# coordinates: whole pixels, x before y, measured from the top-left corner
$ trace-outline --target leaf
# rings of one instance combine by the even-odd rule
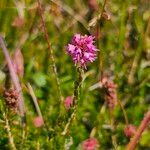
[[[43,73],[39,72],[40,73],[37,73],[33,75],[33,79],[37,86],[42,87],[46,85],[46,77]]]

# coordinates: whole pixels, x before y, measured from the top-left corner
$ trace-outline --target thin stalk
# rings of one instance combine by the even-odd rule
[[[104,0],[104,2],[100,16],[100,17],[97,21],[97,25],[96,29],[98,40],[98,45],[97,43],[99,49],[99,42],[100,30],[99,25],[101,22],[102,16],[105,9],[106,4],[107,0]],[[102,49],[99,53],[99,63],[100,77],[102,81],[103,75],[103,60]]]
[[[40,116],[43,120],[43,118],[40,108],[38,104],[37,99],[33,90],[32,85],[31,87],[30,83],[27,84],[29,94],[31,95],[34,105],[38,114],[38,116]]]
[[[143,120],[142,120],[140,125],[135,134],[133,138],[132,138],[127,146],[127,149],[125,150],[134,150],[138,142],[142,135],[142,134],[144,131],[148,126],[150,122],[150,111],[148,111],[145,116]]]
[[[60,86],[60,81],[58,77],[57,67],[56,66],[56,62],[54,57],[53,50],[51,47],[51,44],[50,44],[48,32],[45,21],[44,22],[43,11],[40,0],[37,0],[39,10],[39,14],[41,18],[41,21],[44,34],[45,39],[47,43],[48,49],[48,51],[49,49],[48,54],[52,63],[53,73],[54,73],[57,86],[59,95],[60,102],[62,103],[63,101],[63,99]]]
[[[129,124],[128,117],[124,108],[120,100],[118,98],[118,102],[121,109],[122,110],[125,121],[126,125],[128,125]]]
[[[116,126],[115,128],[115,123],[114,110],[111,108],[109,108],[110,118],[110,123],[112,131],[112,135],[111,136],[112,140],[112,144],[115,150],[117,150],[118,144],[117,146],[117,141],[115,133]]]
[[[3,112],[3,117],[5,121],[5,128],[7,132],[10,145],[12,150],[17,150],[15,145],[13,136],[12,135],[9,123],[9,121],[5,112]]]
[[[96,25],[96,29],[97,41],[97,46],[99,49],[99,45],[100,33],[100,24],[102,20],[101,21],[103,13],[104,12],[107,1],[108,0],[104,0],[104,1],[101,12],[100,13],[97,17],[92,19],[89,24],[89,27],[95,27]],[[102,81],[103,73],[103,58],[101,50],[99,53],[98,59],[99,57],[99,63],[100,77]]]
[[[45,129],[46,129],[47,133],[48,139],[50,139],[50,135],[49,137],[50,133],[50,132],[47,124],[43,117],[42,113],[40,108],[36,97],[33,89],[31,85],[29,84],[31,83],[28,83],[26,88],[26,85],[25,87],[27,91],[31,96],[36,110],[39,117],[41,117],[43,121]],[[52,128],[51,131],[54,131]]]
[[[36,150],[40,150],[40,142],[38,140]]]
[[[96,132],[100,131],[99,126],[100,128],[100,122],[103,118],[102,117],[103,115],[101,114],[105,113],[105,108],[106,110],[105,106],[106,108],[106,102],[104,102],[104,103],[101,107],[97,116],[97,118],[98,122],[96,126],[91,130],[90,137],[94,137],[96,133]]]
[[[66,124],[63,133],[62,131],[62,135],[66,135],[68,131],[71,124],[76,117],[76,115],[78,104],[80,92],[80,90],[83,78],[82,77],[82,71],[84,71],[80,68],[77,68],[78,74],[78,78],[76,82],[75,80],[74,89],[73,103],[74,102],[73,112],[68,120],[67,124]]]
[[[21,116],[23,125],[25,125],[25,108],[24,101],[22,93],[22,89],[20,83],[19,84],[19,79],[14,69],[14,67],[10,56],[5,43],[2,37],[0,35],[0,45],[5,56],[6,61],[8,65],[8,67],[12,81],[15,87],[15,88],[19,94],[18,98],[19,100],[19,107],[18,105],[19,109],[20,115]]]

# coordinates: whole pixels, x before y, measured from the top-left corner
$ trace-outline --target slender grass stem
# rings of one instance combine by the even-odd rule
[[[48,137],[48,139],[50,139],[50,135],[49,137],[50,132],[47,124],[46,121],[45,121],[40,108],[36,97],[33,89],[31,85],[30,84],[29,82],[27,85],[27,88],[25,85],[26,90],[28,91],[31,96],[36,110],[39,117],[41,117],[43,121],[45,129],[46,129]],[[53,131],[53,129],[50,130]]]
[[[37,99],[33,90],[32,85],[31,87],[30,83],[27,84],[29,94],[31,95],[33,102],[35,106],[36,110],[38,114],[38,116],[39,116],[43,119],[43,118],[40,108],[38,104]],[[43,120],[43,121],[44,121],[45,120]]]
[[[114,110],[110,108],[109,107],[110,119],[110,123],[112,131],[112,135],[111,136],[112,140],[112,144],[115,150],[117,150],[117,148],[118,146],[116,137],[115,132],[116,128],[115,123]]]
[[[118,103],[123,113],[123,114],[125,121],[126,125],[130,124],[129,123],[127,114],[124,108],[124,107],[119,99],[118,98]]]
[[[97,45],[99,49],[99,42],[100,30],[99,25],[101,22],[102,16],[105,9],[105,8],[107,1],[108,0],[104,0],[104,5],[103,3],[102,9],[100,14],[100,18],[97,20],[97,24],[96,28],[97,32],[98,42],[97,41],[98,44]],[[102,53],[103,55],[102,51],[102,49],[99,53],[99,66],[101,81],[103,77],[103,57]]]

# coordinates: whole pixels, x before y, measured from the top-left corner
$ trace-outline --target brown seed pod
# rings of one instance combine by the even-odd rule
[[[4,91],[4,96],[6,104],[8,107],[9,108],[15,110],[17,110],[18,104],[18,93],[15,89],[11,88],[9,89]]]

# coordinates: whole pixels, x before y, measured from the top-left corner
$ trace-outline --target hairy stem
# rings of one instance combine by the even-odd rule
[[[82,82],[82,71],[84,71],[80,68],[77,68],[78,74],[78,78],[76,82],[75,80],[74,89],[73,103],[74,102],[73,112],[68,120],[68,121],[65,127],[63,133],[62,131],[62,135],[66,135],[71,124],[76,117],[76,115],[78,104],[79,99],[80,89]]]
[[[3,117],[5,121],[5,128],[7,132],[9,140],[10,145],[12,150],[16,150],[16,145],[15,147],[14,139],[11,132],[10,128],[9,121],[5,112],[3,112]]]
[[[127,149],[125,150],[134,150],[139,140],[140,139],[143,132],[147,127],[149,125],[150,119],[150,111],[148,111],[145,116],[143,120],[142,119],[141,123],[134,136],[131,140],[127,146]]]

